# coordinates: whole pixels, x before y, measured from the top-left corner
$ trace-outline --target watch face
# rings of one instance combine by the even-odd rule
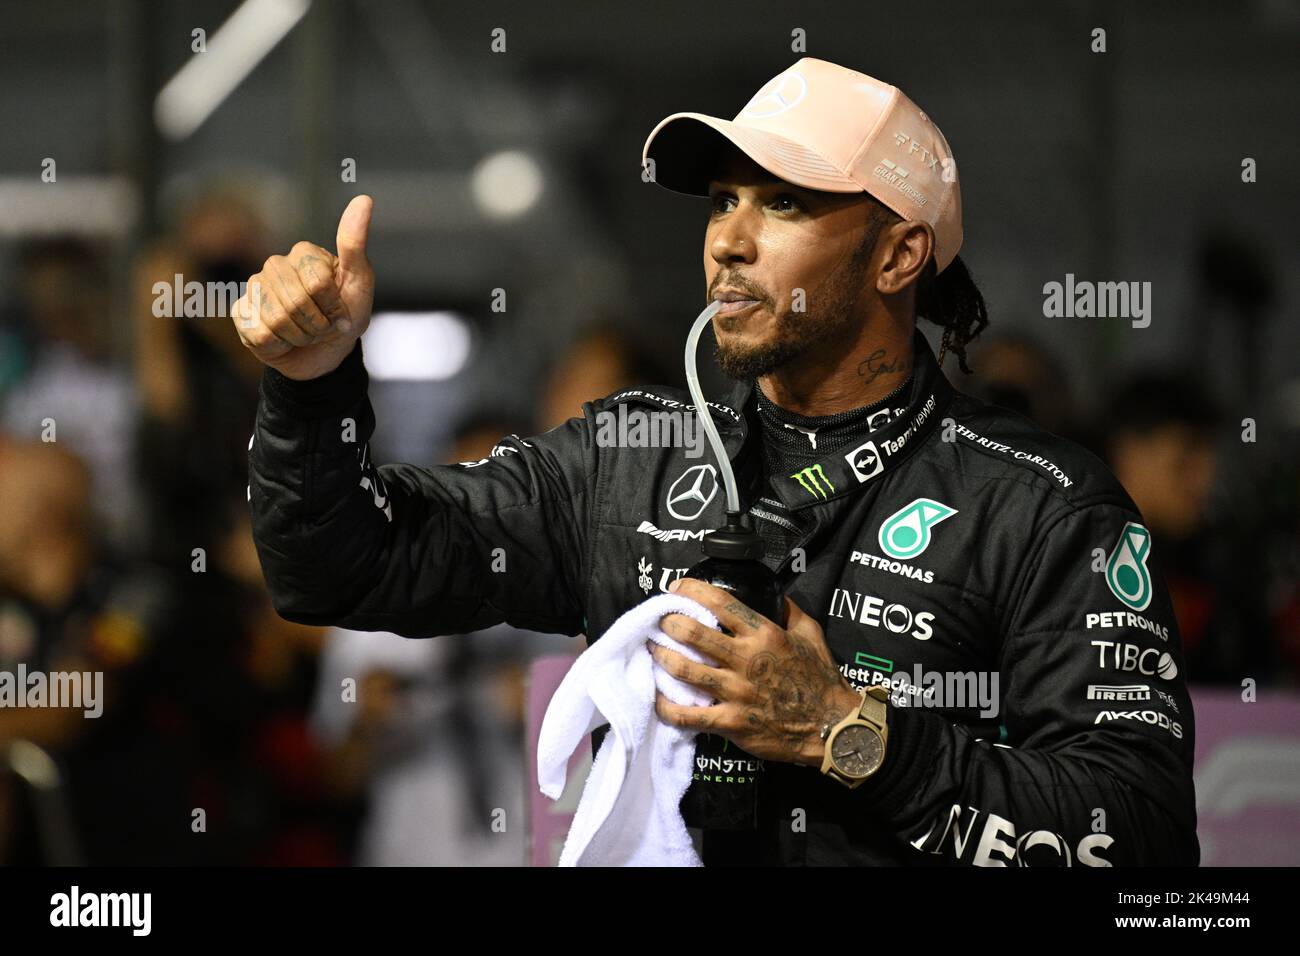
[[[855,724],[842,729],[831,744],[831,759],[836,770],[848,777],[857,779],[868,776],[879,766],[883,759],[883,749],[881,737],[871,728]]]

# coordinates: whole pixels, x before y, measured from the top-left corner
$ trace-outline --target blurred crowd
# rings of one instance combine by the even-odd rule
[[[211,195],[196,202],[132,264],[132,361],[109,342],[110,250],[76,238],[40,239],[18,248],[0,317],[0,670],[101,671],[105,676],[103,716],[87,720],[77,710],[0,708],[0,863],[259,864],[510,864],[524,860],[523,687],[529,660],[542,653],[579,653],[582,640],[499,629],[426,641],[290,624],[269,603],[249,531],[245,464],[261,373],[222,317],[159,318],[152,309],[156,281],[244,282],[272,250],[257,215],[233,196]],[[1300,458],[1295,441],[1243,444],[1240,406],[1183,369],[1150,369],[1084,410],[1050,351],[1029,337],[993,334],[970,350],[976,374],[955,384],[1086,444],[1107,461],[1141,508],[1154,539],[1153,561],[1172,589],[1193,684],[1295,684],[1300,673]],[[583,401],[647,379],[646,356],[614,326],[601,326],[568,343],[531,402],[532,418],[473,402],[452,428],[453,444],[423,449],[426,463],[480,459],[503,434],[540,432],[579,412]]]
[[[78,238],[37,239],[17,250],[10,293],[0,305],[0,671],[103,672],[103,716],[89,720],[76,708],[0,708],[0,863],[231,864],[509,864],[524,862],[523,684],[529,660],[540,654],[577,654],[581,640],[503,628],[425,641],[296,625],[278,618],[266,593],[250,530],[246,499],[246,451],[255,415],[260,367],[241,347],[226,318],[155,316],[155,282],[246,282],[271,252],[259,218],[235,196],[213,194],[192,204],[173,233],[153,242],[132,266],[130,361],[109,347],[110,250]],[[632,380],[603,331],[572,353],[588,357],[549,376],[532,422],[501,409],[478,407],[450,426],[451,447],[425,448],[424,462],[478,460],[503,434],[539,432],[580,411],[584,384],[603,394]]]

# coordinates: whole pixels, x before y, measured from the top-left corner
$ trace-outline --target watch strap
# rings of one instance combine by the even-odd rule
[[[845,727],[856,724],[868,727],[880,736],[883,751],[887,746],[888,739],[887,716],[888,690],[880,685],[871,685],[861,691],[862,701],[858,708],[832,727],[823,731],[825,748],[821,772],[850,788],[856,788],[875,772],[859,778],[848,777],[837,769],[832,758],[832,745],[836,737]]]

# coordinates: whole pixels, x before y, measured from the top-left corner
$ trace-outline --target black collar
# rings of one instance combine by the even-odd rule
[[[954,395],[954,390],[939,367],[929,343],[919,331],[915,331],[913,343],[915,367],[911,399],[904,413],[877,430],[847,452],[836,452],[823,456],[793,475],[770,475],[772,486],[784,504],[794,510],[828,501],[853,492],[888,473],[918,448],[936,425]],[[741,413],[739,421],[714,416],[730,458],[736,465],[752,435],[758,441],[760,428],[756,420],[755,381],[736,383],[724,403]]]

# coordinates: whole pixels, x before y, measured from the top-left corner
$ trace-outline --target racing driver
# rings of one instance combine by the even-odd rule
[[[731,756],[698,768],[693,786],[757,788],[752,814],[741,825],[700,823],[704,864],[1195,865],[1199,860],[1192,775],[1194,721],[1178,632],[1165,585],[1149,568],[1151,538],[1131,499],[1098,459],[1022,417],[954,391],[941,369],[948,350],[965,369],[967,344],[987,323],[983,302],[958,254],[963,235],[956,163],[937,125],[897,88],[836,64],[805,57],[766,83],[731,121],[690,112],[670,115],[648,136],[641,161],[645,181],[711,200],[702,256],[720,367],[737,384],[707,410],[722,437],[746,514],[785,593],[787,620],[779,625],[684,572],[700,559],[701,537],[725,523],[719,464],[676,447],[628,447],[602,438],[601,412],[697,414],[686,389],[642,386],[584,405],[583,415],[534,438],[505,437],[485,460],[433,467],[373,463],[367,443],[375,425],[360,339],[370,319],[375,278],[365,252],[372,200],[357,196],[341,216],[334,253],[305,241],[268,260],[233,313],[240,339],[266,365],[251,450],[249,497],[257,548],[276,609],[291,621],[428,636],[475,631],[497,623],[597,640],[625,610],[668,588],[708,606],[729,634],[673,614],[660,627],[710,664],[657,647],[657,663],[717,701],[694,709],[658,699],[659,719],[723,738]],[[918,316],[943,328],[938,358],[916,326]]]

